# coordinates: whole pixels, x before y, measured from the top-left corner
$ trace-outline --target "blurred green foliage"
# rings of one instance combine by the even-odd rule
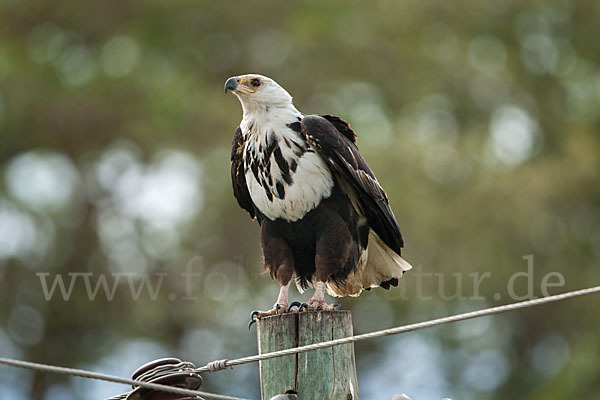
[[[376,290],[341,303],[352,310],[357,333],[512,301],[507,287],[512,275],[528,270],[524,256],[534,255],[533,295],[540,296],[543,276],[554,271],[564,275],[564,287],[550,289],[550,293],[599,284],[600,251],[600,2],[596,1],[334,1],[324,2],[134,1],[104,2],[4,0],[0,5],[0,355],[36,361],[92,369],[125,376],[143,362],[166,355],[201,363],[256,353],[255,337],[244,330],[250,310],[268,308],[276,297],[277,285],[259,274],[261,268],[257,226],[236,206],[229,183],[229,145],[242,113],[238,101],[222,92],[227,77],[252,71],[273,77],[295,97],[295,104],[303,113],[334,113],[349,121],[359,136],[359,146],[387,191],[406,240],[405,257],[416,267],[395,291]],[[600,344],[597,297],[591,297],[357,345],[359,380],[364,399],[384,399],[403,391],[417,399],[552,399],[599,398]],[[0,397],[14,399],[86,399],[112,395],[124,390],[122,386],[0,367]],[[105,273],[111,286],[116,273],[148,274],[153,284],[164,278],[156,297],[143,289],[136,301],[123,274],[111,301],[101,292],[91,301],[81,274],[68,301],[56,294],[47,301],[41,284],[61,274],[68,285],[69,273],[91,274],[93,283]],[[205,390],[258,398],[258,367],[251,365],[206,376]],[[527,294],[528,284],[523,277],[514,280],[516,294]],[[469,274],[489,272],[477,291]],[[200,275],[186,280],[186,270]]]

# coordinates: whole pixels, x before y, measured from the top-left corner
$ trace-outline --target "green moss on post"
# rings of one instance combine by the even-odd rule
[[[347,344],[319,350],[261,361],[260,366],[261,390],[263,400],[268,400],[273,396],[291,389],[297,390],[301,399],[346,400],[359,400],[353,344]],[[258,345],[260,354],[349,336],[353,334],[351,315],[350,311],[331,311],[329,312],[306,312],[285,314],[261,319],[258,323]]]

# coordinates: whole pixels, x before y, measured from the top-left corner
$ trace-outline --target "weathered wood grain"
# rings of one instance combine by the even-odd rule
[[[348,344],[329,348],[267,360],[260,362],[262,400],[268,400],[273,396],[291,389],[298,390],[300,400],[355,400],[359,399],[353,344]],[[329,312],[306,312],[285,314],[261,319],[258,323],[258,342],[260,354],[272,351],[326,341],[352,335],[352,326],[351,313],[347,311],[331,311]]]

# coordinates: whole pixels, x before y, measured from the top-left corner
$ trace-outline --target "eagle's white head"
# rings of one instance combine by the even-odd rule
[[[238,98],[242,105],[245,116],[252,114],[267,112],[274,108],[283,109],[289,108],[294,109],[292,102],[292,96],[276,82],[270,78],[257,74],[247,74],[245,75],[235,76],[228,79],[225,84],[225,92],[231,91]]]

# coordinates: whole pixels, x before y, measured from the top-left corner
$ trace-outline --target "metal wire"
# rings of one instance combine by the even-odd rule
[[[495,307],[469,312],[413,324],[392,328],[349,337],[292,348],[231,360],[222,360],[214,361],[202,367],[196,369],[195,372],[215,372],[218,365],[222,369],[230,368],[234,366],[295,354],[341,345],[374,338],[398,334],[431,327],[443,324],[475,318],[539,305],[571,298],[600,292],[600,286],[588,288],[564,293]]]
[[[84,370],[30,362],[0,357],[0,364],[4,364],[10,366],[35,370],[81,377],[85,378],[102,380],[112,382],[142,387],[159,391],[191,396],[197,396],[203,399],[210,400],[248,400],[242,398],[220,395],[170,386],[123,378],[116,376]]]
[[[600,286],[588,288],[545,297],[469,312],[422,322],[363,334],[324,342],[257,355],[231,360],[216,360],[202,367],[190,370],[198,373],[215,371],[249,363],[336,346],[374,338],[398,334],[422,329],[453,322],[491,315],[544,304],[600,292]],[[0,357],[0,364],[46,372],[64,374],[137,386],[155,390],[185,395],[197,396],[207,400],[247,400],[241,398],[226,396],[129,379],[78,369],[55,366],[5,358]]]

